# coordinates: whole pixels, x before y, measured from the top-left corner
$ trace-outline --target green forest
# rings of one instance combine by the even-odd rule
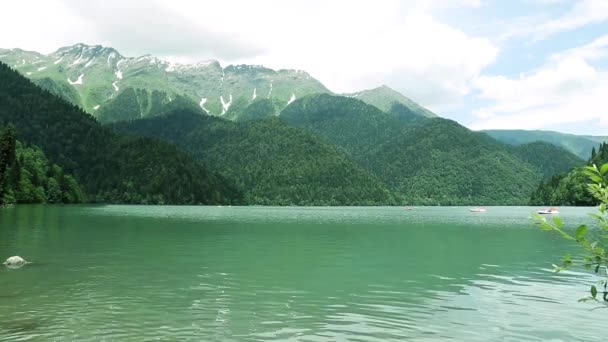
[[[556,175],[542,182],[532,194],[530,202],[531,205],[561,205],[584,206],[592,206],[598,204],[598,200],[594,198],[588,190],[588,185],[589,181],[588,176],[584,173],[583,164],[573,169],[568,172]],[[601,143],[597,151],[593,146],[591,156],[586,165],[595,165],[599,166],[608,163],[608,143]]]
[[[40,149],[34,146],[29,147],[16,140],[14,128],[10,126],[0,127],[0,200],[2,204],[35,203],[79,203],[85,200],[80,186],[72,175],[66,174],[60,166],[51,163]]]
[[[528,202],[532,191],[544,177],[568,170],[582,162],[576,156],[558,147],[547,144],[531,144],[514,147],[497,141],[482,133],[475,133],[450,120],[421,117],[401,104],[394,104],[388,114],[357,99],[323,94],[300,98],[275,117],[272,104],[268,100],[254,101],[252,115],[240,114],[244,121],[234,122],[206,115],[200,111],[181,110],[153,118],[113,124],[112,128],[119,132],[159,138],[175,144],[234,183],[245,192],[247,204],[346,205],[414,204],[419,205],[492,205],[505,204],[520,205]]]
[[[474,132],[453,121],[440,118],[427,118],[417,115],[400,105],[393,105],[389,113],[385,113],[359,100],[322,94],[299,99],[281,113],[280,118],[289,124],[306,130],[338,146],[362,166],[387,184],[404,203],[416,205],[520,205],[528,203],[532,191],[543,178],[571,168],[579,163],[579,159],[561,148],[546,144],[519,147],[515,148],[495,140],[484,133]],[[536,158],[533,156],[543,153],[551,157]]]
[[[246,193],[246,203],[261,205],[388,205],[397,204],[394,194],[380,181],[348,158],[348,156],[334,147],[303,131],[289,126],[277,118],[237,123],[189,111],[178,111],[169,115],[126,123],[116,123],[111,127],[120,132],[126,132],[160,138],[174,143],[233,182]]]

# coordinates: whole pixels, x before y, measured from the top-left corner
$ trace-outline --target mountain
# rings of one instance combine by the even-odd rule
[[[385,112],[389,112],[394,103],[398,103],[409,109],[412,112],[423,117],[433,118],[438,116],[437,115],[398,92],[383,84],[383,86],[369,90],[365,90],[355,93],[343,94],[344,96],[358,99],[376,107]]]
[[[308,96],[297,100],[281,112],[280,118],[292,126],[305,129],[342,149],[356,160],[362,163],[369,154],[369,150],[392,139],[396,136],[403,134],[406,126],[398,117],[384,112],[379,109],[360,100],[342,96],[336,96],[325,94],[317,94]]]
[[[385,180],[393,190],[403,195],[410,204],[440,205],[519,205],[528,202],[530,191],[540,182],[541,176],[533,166],[521,160],[505,146],[484,134],[473,132],[453,121],[437,118],[425,122],[416,128],[385,143],[370,151],[369,166],[379,178]]]
[[[535,188],[542,176],[538,167],[521,159],[510,146],[499,142],[485,134],[471,131],[453,121],[437,118],[431,118],[412,122],[397,113],[408,114],[403,109],[386,113],[357,99],[320,94],[310,96],[297,100],[281,112],[280,118],[292,126],[304,129],[339,147],[360,164],[386,183],[391,190],[404,197],[408,204],[447,205],[461,205],[524,204],[528,202],[531,190]],[[557,158],[564,151],[553,149],[547,152]]]
[[[287,69],[276,70],[254,65],[230,65],[223,68],[218,61],[211,60],[192,64],[181,64],[171,63],[150,55],[135,57],[125,57],[113,48],[94,45],[78,44],[61,48],[47,55],[32,51],[0,49],[0,61],[8,64],[40,86],[87,111],[104,122],[108,122],[153,116],[166,111],[165,105],[179,96],[189,99],[208,114],[226,117],[237,121],[242,113],[250,113],[246,108],[265,98],[266,105],[271,102],[275,115],[296,99],[309,95],[323,93],[332,94],[325,86],[304,71]],[[386,112],[390,111],[393,104],[401,104],[417,115],[424,117],[436,117],[436,115],[398,92],[386,86],[345,95],[359,99]],[[138,109],[128,113],[110,114],[118,108]]]
[[[264,99],[257,99],[247,106],[241,109],[232,110],[227,113],[224,118],[235,121],[240,121],[240,122],[260,120],[267,118],[279,115],[280,111],[283,106],[275,100],[266,98]]]
[[[485,133],[500,141],[513,145],[525,144],[537,141],[544,141],[563,148],[573,153],[584,160],[589,158],[593,147],[598,148],[600,143],[604,141],[608,141],[608,137],[597,137],[581,136],[556,132],[551,131],[529,130],[486,130]]]
[[[190,99],[184,96],[178,95],[172,98],[166,93],[159,91],[150,91],[143,89],[138,89],[128,88],[122,92],[112,101],[100,108],[96,115],[97,119],[102,123],[107,123],[119,121],[128,121],[160,115],[178,109],[188,109],[200,111],[200,107]]]
[[[26,144],[36,146],[42,150],[50,162],[61,166],[66,173],[73,174],[91,200],[119,203],[171,203],[176,204],[195,203],[225,203],[240,202],[242,194],[222,177],[210,171],[173,146],[153,139],[136,137],[114,133],[103,127],[91,116],[73,105],[38,87],[5,64],[0,62],[0,121],[14,125],[19,140]]]
[[[575,167],[583,164],[585,162],[581,158],[561,147],[556,146],[546,142],[539,141],[520,145],[514,147],[513,150],[516,156],[532,165],[535,165],[544,178],[548,178],[568,171]]]
[[[563,205],[592,206],[597,205],[598,201],[589,193],[588,188],[590,181],[583,169],[584,163],[580,163],[579,166],[566,173],[555,176],[541,183],[533,193],[530,202],[531,205]],[[590,165],[594,164],[600,166],[608,162],[608,143],[602,143],[597,150],[593,149],[592,158],[585,164]]]
[[[276,117],[238,123],[186,110],[180,110],[162,116],[129,122],[116,123],[112,126],[116,131],[158,138],[174,143],[193,156],[234,182],[245,191],[247,204],[263,205],[384,205],[397,203],[395,198],[382,182],[351,161],[347,155],[305,131],[289,126]]]
[[[44,88],[77,105],[95,116],[106,106],[119,107],[118,104],[111,105],[115,100],[124,105],[127,100],[131,101],[127,106],[134,108],[141,105],[131,93],[121,98],[121,93],[143,90],[149,94],[162,96],[160,102],[166,103],[178,96],[185,96],[197,104],[209,114],[224,116],[230,111],[244,108],[258,99],[271,99],[279,105],[281,109],[297,98],[314,93],[329,93],[326,87],[302,70],[272,70],[261,66],[241,65],[222,67],[219,62],[213,60],[189,65],[170,63],[149,55],[131,58],[123,56],[115,49],[98,45],[93,46],[79,44],[62,48],[48,55],[17,49],[0,51],[0,61],[6,63]],[[148,105],[139,112],[140,117],[163,110],[153,107],[160,104],[148,101]]]

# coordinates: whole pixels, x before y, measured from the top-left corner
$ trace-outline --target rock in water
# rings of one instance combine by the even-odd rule
[[[27,264],[27,261],[19,256],[11,256],[13,257],[9,257],[4,263],[4,265],[10,268],[19,268]]]

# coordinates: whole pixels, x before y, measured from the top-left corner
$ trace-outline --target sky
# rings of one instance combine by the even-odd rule
[[[222,64],[260,64],[268,67],[306,70],[334,92],[353,92],[386,84],[444,117],[453,119],[472,129],[545,129],[577,134],[608,135],[608,29],[608,0],[322,0],[232,0],[210,1],[178,0],[86,0],[21,0],[4,2],[0,18],[0,48],[23,48],[49,54],[60,47],[80,43],[110,45],[126,56],[150,54],[172,61],[188,63],[217,58]]]

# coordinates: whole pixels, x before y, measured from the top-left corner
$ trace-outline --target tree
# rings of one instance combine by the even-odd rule
[[[549,221],[545,218],[537,214],[536,219],[542,230],[551,231],[556,232],[564,238],[577,243],[584,251],[582,259],[578,260],[573,258],[569,255],[565,256],[561,266],[556,266],[556,272],[576,266],[583,266],[589,270],[593,270],[597,275],[600,271],[600,269],[608,267],[608,253],[606,249],[608,244],[608,213],[608,163],[598,168],[595,164],[584,169],[585,174],[588,176],[592,183],[588,185],[588,189],[592,196],[600,202],[597,213],[591,214],[597,221],[600,230],[591,232],[586,225],[580,225],[576,230],[573,235],[565,230],[563,221],[557,216],[553,218],[553,222]],[[586,301],[590,300],[600,302],[608,305],[608,278],[606,278],[591,286],[590,291],[590,296],[581,299],[581,301]]]

